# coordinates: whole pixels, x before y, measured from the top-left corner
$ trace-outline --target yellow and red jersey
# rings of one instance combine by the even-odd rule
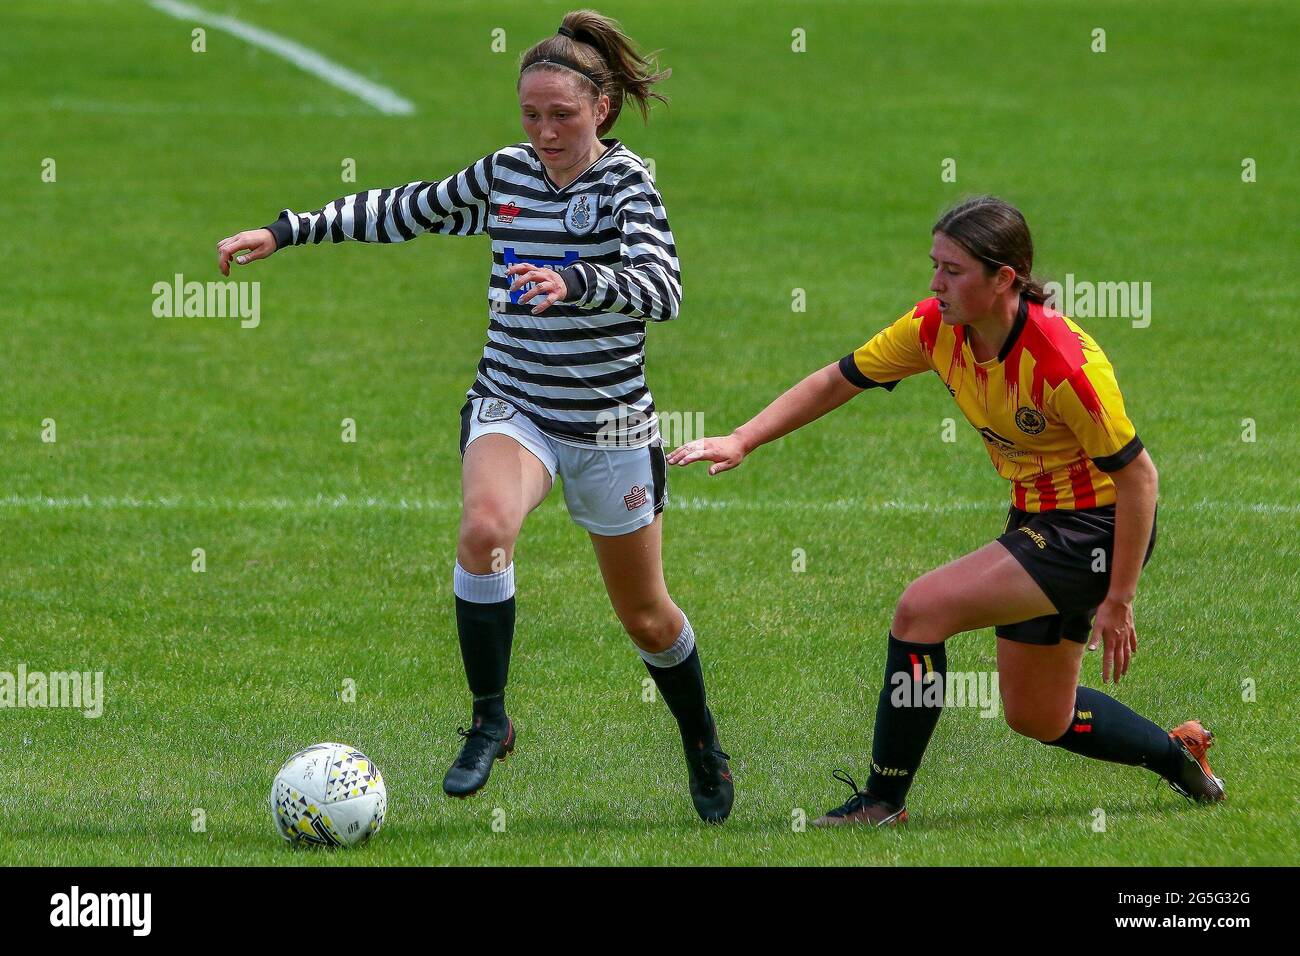
[[[973,427],[980,433],[997,472],[1011,482],[1013,506],[1028,512],[1097,507],[1115,503],[1115,486],[1107,474],[1131,462],[1144,447],[1127,415],[1111,364],[1093,339],[1068,318],[1022,297],[1018,316],[997,358],[978,363],[967,341],[968,328],[943,323],[937,299],[924,300],[839,363],[847,380],[862,388],[877,387],[892,389],[901,379],[930,369],[938,374]]]

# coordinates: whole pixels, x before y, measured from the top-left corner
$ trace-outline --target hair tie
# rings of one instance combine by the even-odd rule
[[[576,39],[574,31],[566,25],[562,24],[557,30],[557,34],[568,37],[572,39]]]

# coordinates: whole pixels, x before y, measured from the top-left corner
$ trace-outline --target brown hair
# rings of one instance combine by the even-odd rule
[[[1034,250],[1029,228],[1021,212],[1012,204],[991,196],[981,196],[965,200],[945,212],[934,225],[931,233],[942,232],[984,264],[987,275],[992,275],[1000,266],[1009,266],[1016,273],[1015,288],[1032,301],[1043,302],[1047,296],[1042,285],[1032,274]]]
[[[670,76],[671,70],[656,72],[655,54],[641,55],[616,22],[588,8],[566,13],[561,28],[573,36],[558,33],[539,42],[522,55],[519,74],[543,60],[571,61],[581,69],[579,73],[553,62],[537,65],[538,69],[560,71],[581,77],[579,83],[589,83],[595,100],[602,94],[609,95],[610,107],[608,115],[596,132],[601,137],[613,127],[627,98],[631,98],[640,109],[644,120],[648,119],[649,100],[653,98],[667,103],[666,97],[651,90],[651,85]]]

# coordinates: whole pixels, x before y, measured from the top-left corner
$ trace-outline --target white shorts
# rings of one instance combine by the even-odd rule
[[[630,533],[652,523],[667,502],[666,459],[660,443],[638,448],[599,448],[570,445],[547,436],[518,408],[502,398],[476,398],[469,399],[461,410],[461,455],[476,438],[486,434],[502,434],[513,438],[542,462],[554,483],[557,474],[562,479],[566,507],[573,521],[590,532],[608,537]]]

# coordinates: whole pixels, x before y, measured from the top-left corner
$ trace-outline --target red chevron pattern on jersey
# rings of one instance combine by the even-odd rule
[[[841,372],[858,387],[892,386],[903,378],[929,370],[937,373],[973,427],[979,432],[998,474],[1010,481],[1013,505],[1028,512],[1099,507],[1115,502],[1114,484],[1106,473],[1124,466],[1143,449],[1126,411],[1111,364],[1096,342],[1070,319],[1035,302],[1024,302],[999,356],[986,362],[977,361],[968,341],[968,328],[946,323],[935,298],[925,299],[840,362]]]

